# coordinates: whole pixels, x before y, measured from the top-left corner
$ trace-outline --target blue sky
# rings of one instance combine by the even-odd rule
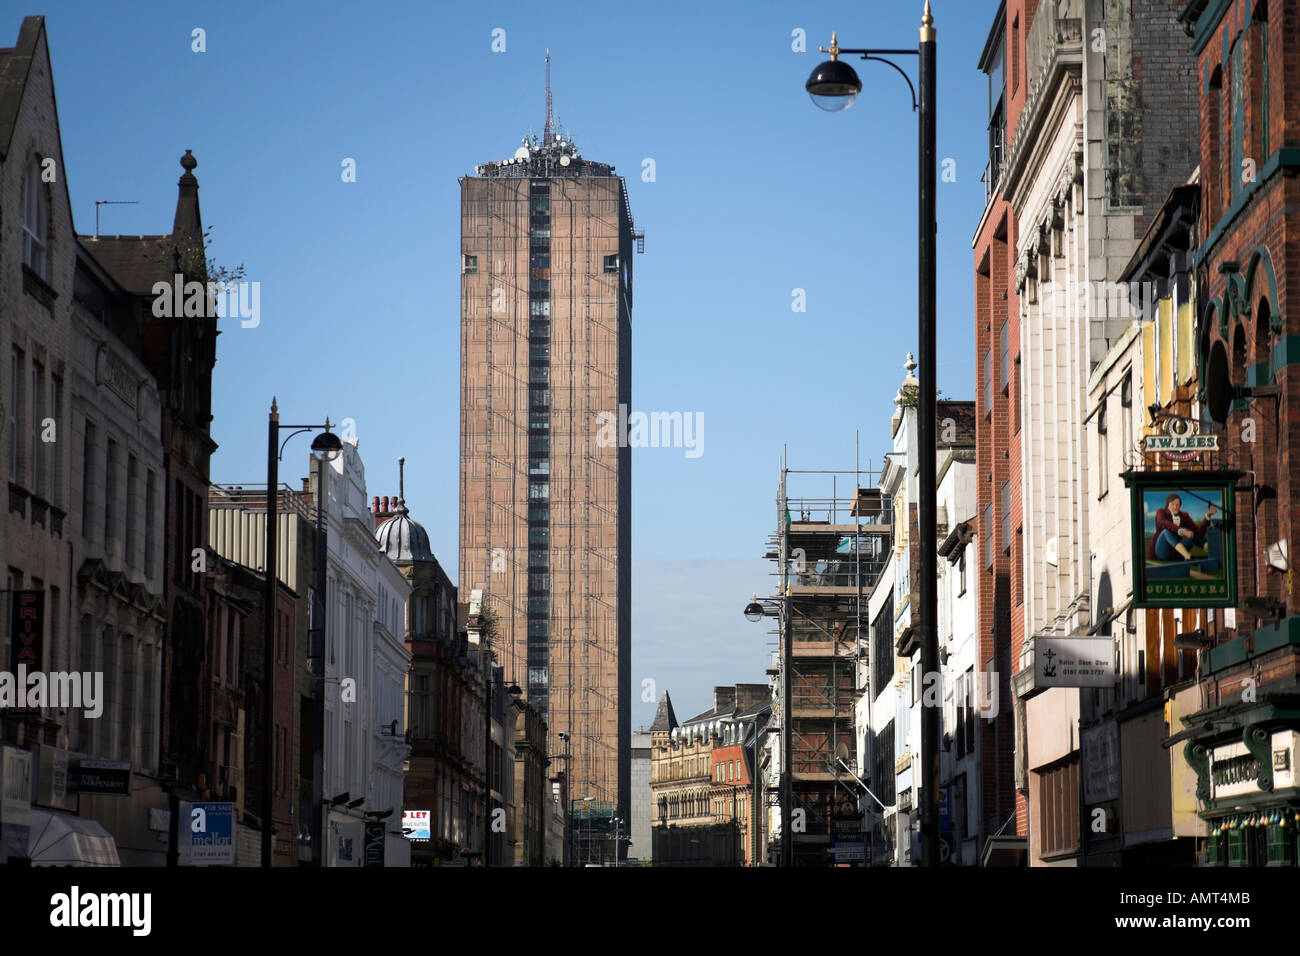
[[[842,115],[815,110],[802,87],[834,28],[846,47],[913,47],[922,2],[876,0],[862,3],[444,4],[58,3],[46,14],[70,192],[78,231],[94,232],[95,200],[139,200],[101,211],[104,234],[160,233],[171,229],[181,153],[193,149],[213,255],[261,284],[260,325],[224,324],[214,382],[214,481],[264,481],[266,413],[274,393],[285,421],[354,420],[372,494],[397,493],[397,457],[407,457],[407,502],[453,576],[457,543],[459,178],[483,162],[505,158],[544,122],[543,56],[550,47],[555,111],[586,157],[614,164],[624,177],[647,251],[634,262],[633,409],[703,414],[704,454],[689,460],[682,449],[633,449],[633,724],[649,723],[654,704],[641,699],[645,679],[671,692],[680,717],[708,708],[711,685],[764,679],[769,638],[739,614],[750,593],[771,586],[764,561],[783,444],[796,468],[853,468],[855,430],[860,430],[863,463],[878,466],[889,443],[889,416],[916,328],[916,123],[904,81],[885,65],[853,61],[867,89]],[[955,180],[939,186],[939,386],[947,397],[972,398],[974,378],[971,239],[982,210],[988,94],[976,64],[997,5],[993,0],[937,0],[940,159],[952,159]],[[282,479],[307,472],[308,440],[287,450]],[[356,160],[356,183],[340,178],[344,158]],[[0,43],[13,44],[20,20],[12,15]],[[206,31],[206,53],[192,51],[193,29]],[[808,53],[792,51],[795,29],[806,31]],[[804,289],[807,311],[793,312],[794,289]],[[505,30],[505,52],[491,50],[497,28]],[[643,181],[644,159],[654,160],[654,182]]]

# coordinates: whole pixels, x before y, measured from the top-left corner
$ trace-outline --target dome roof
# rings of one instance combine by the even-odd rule
[[[410,518],[403,499],[399,499],[399,504],[394,515],[383,521],[375,530],[375,537],[380,549],[394,562],[435,561],[427,531],[418,523]]]

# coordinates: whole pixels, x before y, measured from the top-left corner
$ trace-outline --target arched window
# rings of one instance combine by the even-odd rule
[[[48,279],[49,197],[46,184],[42,182],[40,157],[33,157],[27,169],[25,190],[24,231],[24,263],[42,279]]]

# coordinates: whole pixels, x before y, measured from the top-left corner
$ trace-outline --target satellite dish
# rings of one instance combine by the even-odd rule
[[[529,155],[529,151],[526,146],[522,146],[514,153],[514,159],[519,160],[527,159]]]
[[[568,166],[570,163],[570,157],[567,155],[562,155],[560,158],[560,162],[561,166]]]
[[[1233,390],[1230,378],[1230,369],[1224,344],[1220,340],[1212,346],[1207,364],[1205,376],[1206,407],[1211,419],[1221,425],[1226,424],[1233,397]]]

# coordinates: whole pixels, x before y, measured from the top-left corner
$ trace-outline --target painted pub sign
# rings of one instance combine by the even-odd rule
[[[1149,608],[1235,607],[1237,603],[1235,508],[1235,486],[1242,473],[1234,471],[1183,471],[1126,472],[1121,475],[1131,493],[1134,578],[1134,606]]]

